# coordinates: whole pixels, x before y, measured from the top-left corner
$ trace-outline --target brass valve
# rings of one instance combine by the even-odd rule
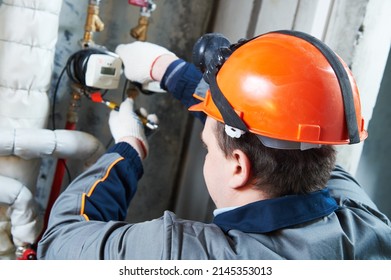
[[[156,8],[156,4],[152,1],[154,0],[144,0],[140,2],[140,1],[129,0],[129,3],[141,7],[140,10],[140,16],[138,21],[138,25],[130,30],[130,35],[134,38],[139,41],[146,41],[147,37],[147,33],[149,22],[151,15],[151,14]]]
[[[147,35],[148,26],[149,22],[149,17],[145,16],[140,16],[138,21],[138,25],[130,30],[130,35],[137,40],[142,41],[146,41]]]
[[[104,24],[102,20],[100,19],[99,14],[99,6],[95,4],[89,4],[88,9],[88,11],[86,20],[84,37],[82,41],[82,45],[85,47],[89,47],[89,46],[94,44],[93,39],[93,33],[102,31],[104,28]]]

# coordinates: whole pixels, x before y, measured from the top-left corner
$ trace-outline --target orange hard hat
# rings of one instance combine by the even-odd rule
[[[298,148],[309,147],[322,145],[349,144],[357,143],[367,138],[367,133],[364,128],[364,121],[362,115],[358,88],[350,70],[344,62],[334,52],[318,39],[302,32],[281,30],[264,34],[249,40],[240,42],[231,46],[229,56],[215,65],[211,65],[209,70],[203,75],[208,77],[209,88],[203,97],[194,95],[202,101],[188,109],[192,111],[202,111],[209,116],[234,128],[251,132],[257,135],[266,146],[277,148]]]

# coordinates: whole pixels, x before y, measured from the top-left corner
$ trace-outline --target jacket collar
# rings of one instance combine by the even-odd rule
[[[217,225],[225,232],[234,229],[249,233],[265,233],[314,220],[326,216],[335,211],[338,207],[336,201],[331,197],[327,188],[323,190],[303,195],[292,195],[271,199],[254,202],[234,209],[217,215],[212,221]]]

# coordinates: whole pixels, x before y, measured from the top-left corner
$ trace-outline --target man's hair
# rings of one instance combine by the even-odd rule
[[[335,163],[336,157],[335,149],[331,146],[323,146],[319,148],[314,148],[306,150],[288,150],[269,148],[263,145],[254,133],[246,133],[239,138],[232,138],[225,133],[224,124],[217,121],[215,133],[219,145],[226,157],[230,157],[235,149],[243,151],[249,158],[251,165],[251,183],[263,191],[271,197],[276,197],[293,194],[302,194],[320,190],[325,187]]]

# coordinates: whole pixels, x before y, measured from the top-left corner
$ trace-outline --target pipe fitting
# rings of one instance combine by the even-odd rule
[[[81,105],[81,95],[78,88],[74,86],[73,89],[71,98],[67,113],[67,123],[72,124],[76,124],[78,121],[78,116]]]
[[[139,18],[138,25],[130,30],[130,35],[137,40],[142,41],[146,41],[147,35],[148,26],[149,22],[149,18],[146,16],[140,16]]]
[[[99,32],[103,30],[104,30],[104,22],[100,19],[99,14],[99,7],[98,3],[94,3],[96,4],[89,4],[87,12],[87,16],[85,26],[85,31],[84,36],[82,42],[82,46],[85,47],[89,47],[94,44],[93,37],[94,32]]]

